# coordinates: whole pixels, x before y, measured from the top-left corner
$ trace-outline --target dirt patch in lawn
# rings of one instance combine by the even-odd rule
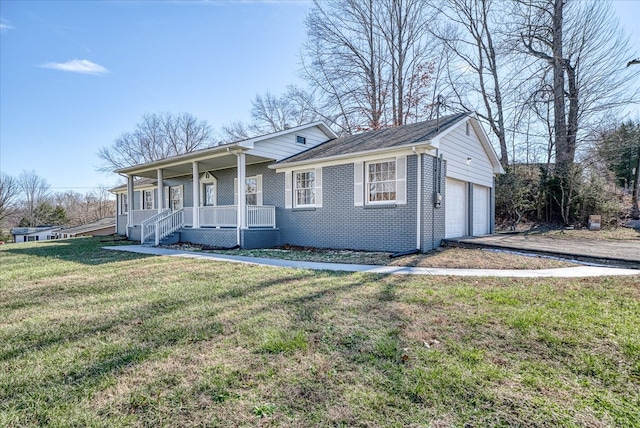
[[[186,243],[180,243],[168,247],[170,248],[191,251],[201,251],[231,255],[315,262],[377,265],[442,268],[489,269],[547,269],[576,266],[576,264],[568,261],[544,256],[515,254],[511,252],[479,249],[449,248],[440,248],[430,252],[392,258],[390,253],[346,250],[324,249],[309,247],[283,246],[278,248],[253,250],[234,249],[230,250],[213,249],[202,245]]]

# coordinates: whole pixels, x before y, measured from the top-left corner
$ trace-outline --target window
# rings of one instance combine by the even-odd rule
[[[201,188],[201,193],[200,197],[202,206],[215,206],[217,203],[217,179],[213,175],[206,171],[200,178]]]
[[[296,142],[297,144],[306,145],[306,137],[300,136],[296,136]]]
[[[127,194],[121,194],[120,197],[120,214],[124,214],[123,215],[128,213],[128,199]]]
[[[262,175],[255,175],[257,176],[245,177],[245,189],[246,205],[256,205],[260,206],[263,204],[262,197]],[[238,195],[237,178],[234,178],[234,204],[238,205],[237,204]]]
[[[255,177],[247,177],[245,183],[246,183],[245,190],[246,201],[247,205],[257,205],[257,195],[258,191],[257,178]]]
[[[305,171],[303,172],[295,172],[294,187],[294,205],[297,207],[315,205],[316,198],[315,197],[315,171]]]
[[[215,183],[204,183],[203,186],[203,205],[206,206],[212,206],[216,205],[216,194]]]
[[[367,203],[396,202],[396,160],[390,160],[388,161],[369,163],[367,165],[366,183],[367,195]]]
[[[470,125],[468,121],[466,124],[465,131],[467,136],[471,135],[470,134]]]
[[[153,210],[154,208],[154,190],[145,190],[142,192],[143,202],[143,209],[146,210]]]
[[[323,167],[318,167],[299,171],[284,171],[285,187],[285,209],[300,208],[309,208],[313,209],[322,207],[323,203],[322,196],[322,175]]]
[[[182,209],[183,205],[182,194],[182,186],[170,186],[169,189],[170,203],[170,207],[173,211]]]

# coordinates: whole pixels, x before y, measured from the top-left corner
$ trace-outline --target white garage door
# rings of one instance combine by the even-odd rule
[[[461,237],[467,235],[467,183],[449,178],[446,178],[445,201],[445,238]]]
[[[487,187],[476,185],[474,183],[473,190],[473,235],[476,236],[489,234],[489,188]]]

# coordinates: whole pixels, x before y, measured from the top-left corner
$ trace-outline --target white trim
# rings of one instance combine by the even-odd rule
[[[321,207],[322,197],[321,193],[322,189],[322,184],[317,182],[322,180],[322,168],[308,168],[310,169],[297,170],[292,173],[292,181],[293,187],[292,191],[293,199],[293,208],[298,208]],[[313,188],[305,188],[305,190],[309,190],[313,189],[313,198],[314,202],[310,204],[298,204],[297,190],[301,190],[297,186],[298,181],[297,178],[297,174],[307,174],[309,173],[313,173]]]
[[[364,204],[369,205],[402,204],[406,204],[406,156],[401,156],[394,158],[388,158],[367,162],[364,163],[364,175],[363,179],[364,191]],[[369,181],[369,166],[382,163],[393,163],[394,167],[394,179],[388,182],[394,181],[394,188],[395,199],[376,201],[370,200]]]
[[[354,206],[363,206],[364,202],[364,185],[363,181],[364,177],[364,162],[360,161],[358,162],[354,162]]]
[[[402,205],[406,205],[407,201],[407,156],[399,156],[395,158],[396,162],[396,203]]]
[[[323,167],[315,167],[315,202],[316,207],[322,207],[323,201],[323,195],[322,191],[323,183]]]
[[[286,171],[284,172],[285,184],[285,209],[291,209],[292,207],[293,190],[292,189],[292,171]]]

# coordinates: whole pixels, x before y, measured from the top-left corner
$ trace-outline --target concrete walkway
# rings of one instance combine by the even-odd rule
[[[178,250],[138,245],[128,245],[124,246],[111,246],[102,248],[109,250],[123,251],[149,255],[177,257],[233,262],[275,267],[331,271],[360,272],[379,274],[402,274],[425,275],[457,276],[498,277],[526,277],[530,278],[547,277],[562,277],[567,278],[584,277],[640,275],[640,270],[595,266],[585,266],[537,270],[507,270],[485,269],[454,269],[386,266],[311,262],[261,258]]]

